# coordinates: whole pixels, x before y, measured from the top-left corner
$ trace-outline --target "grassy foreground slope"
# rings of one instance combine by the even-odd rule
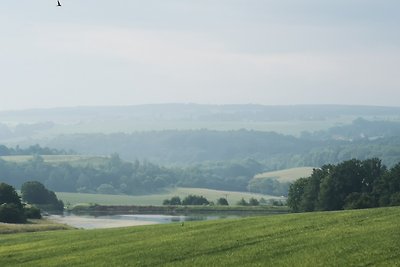
[[[364,266],[368,265],[395,266],[400,265],[400,228],[398,223],[400,218],[400,208],[382,208],[365,210],[281,215],[240,219],[185,223],[185,225],[175,224],[100,230],[77,230],[6,235],[0,235],[0,266],[147,266],[324,266]]]
[[[183,188],[180,187],[167,190],[164,192],[159,194],[139,195],[141,196],[119,195],[96,194],[78,193],[57,192],[57,197],[67,203],[73,204],[86,203],[95,203],[105,205],[162,205],[163,200],[168,199],[174,196],[178,196],[182,199],[190,194],[197,195],[202,195],[210,201],[215,201],[219,198],[223,197],[227,197],[229,203],[234,206],[242,197],[246,200],[250,199],[251,197],[259,199],[261,198],[270,199],[272,198],[279,199],[279,197],[254,193],[243,192],[225,191],[208,189],[198,188]]]

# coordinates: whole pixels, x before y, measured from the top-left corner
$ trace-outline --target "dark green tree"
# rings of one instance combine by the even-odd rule
[[[289,192],[287,202],[288,206],[290,207],[293,212],[298,212],[303,211],[301,205],[305,189],[305,188],[308,184],[309,180],[308,178],[301,178],[297,180],[289,187]]]
[[[397,195],[400,190],[400,163],[388,171],[379,158],[373,158],[361,161],[355,159],[344,161],[336,165],[326,165],[319,169],[315,169],[310,177],[299,179],[292,184],[289,191],[288,204],[291,209],[296,212],[302,211],[325,210],[355,209],[394,205],[397,201]]]
[[[29,181],[24,183],[21,187],[21,191],[22,197],[23,200],[29,203],[40,204],[46,204],[49,202],[49,198],[48,191],[43,184],[37,181]]]
[[[374,186],[373,193],[378,199],[379,206],[386,206],[393,205],[398,201],[395,201],[397,195],[400,191],[400,163],[396,165],[388,171],[383,174],[379,180],[375,182]]]
[[[37,181],[28,181],[23,184],[21,188],[21,192],[23,200],[29,203],[38,205],[41,208],[50,211],[62,211],[64,206],[62,201],[58,199],[55,193],[45,188],[43,184]]]
[[[182,200],[182,205],[208,205],[209,203],[209,202],[205,197],[201,196],[194,195],[190,195],[186,197]]]
[[[181,200],[179,196],[175,196],[170,199],[166,199],[163,201],[163,205],[179,205],[183,204],[181,202]]]
[[[362,162],[353,158],[352,160],[345,161],[329,169],[329,174],[322,179],[320,191],[320,201],[319,205],[322,210],[338,210],[343,209],[345,202],[346,197],[351,193],[361,191],[363,178],[365,177]]]
[[[0,205],[5,203],[8,204],[14,204],[19,208],[21,209],[22,208],[22,204],[20,198],[17,193],[15,189],[12,186],[5,183],[0,183]]]
[[[305,178],[307,179],[307,183],[304,189],[303,195],[300,204],[300,210],[305,211],[313,211],[318,209],[318,199],[320,191],[321,181],[322,181],[324,177],[328,176],[330,167],[332,167],[330,165],[326,165],[319,169],[314,169],[312,174],[309,178]]]
[[[0,183],[0,222],[13,223],[22,223],[26,221],[22,204],[20,198],[15,190],[12,186],[5,183]]]

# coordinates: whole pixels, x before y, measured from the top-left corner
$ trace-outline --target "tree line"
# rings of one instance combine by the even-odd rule
[[[254,185],[253,175],[266,171],[265,167],[257,161],[249,159],[240,161],[228,162],[211,162],[185,167],[165,167],[146,161],[137,161],[131,162],[123,161],[116,153],[99,164],[88,164],[58,163],[47,163],[40,155],[35,155],[32,159],[25,162],[15,162],[0,160],[0,180],[19,188],[24,182],[34,180],[40,182],[53,191],[64,192],[98,193],[111,194],[121,194],[138,195],[158,192],[171,187],[195,187],[215,189],[219,190],[246,191],[270,194],[281,195],[287,193],[281,191],[282,185],[278,182],[264,182],[264,185]]]
[[[45,147],[41,147],[40,145],[36,144],[37,145],[32,145],[26,148],[21,148],[20,146],[16,146],[15,148],[4,146],[6,145],[0,145],[0,156],[8,156],[27,155],[60,155],[75,154],[75,152],[71,151],[72,150],[68,151],[61,149],[57,149]]]
[[[332,164],[325,165],[318,169],[314,169],[312,174],[308,177],[298,179],[290,186],[288,196],[288,206],[295,212],[313,211],[322,210],[327,211],[331,210],[354,209],[378,207],[400,205],[400,162],[390,169],[385,166],[380,159],[376,158],[371,159],[363,160],[354,159],[342,162],[336,165]]]

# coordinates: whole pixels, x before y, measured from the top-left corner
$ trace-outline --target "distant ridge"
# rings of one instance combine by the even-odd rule
[[[153,121],[161,120],[206,121],[266,121],[289,120],[317,120],[341,116],[399,116],[400,112],[400,107],[370,106],[334,105],[290,105],[276,106],[252,104],[202,105],[204,104],[184,104],[172,103],[170,104],[154,104],[123,106],[92,106],[65,107],[42,109],[33,109],[9,111],[0,111],[0,122],[5,121],[44,121],[67,122],[86,119],[90,120],[95,119],[107,120],[122,119],[150,120]]]

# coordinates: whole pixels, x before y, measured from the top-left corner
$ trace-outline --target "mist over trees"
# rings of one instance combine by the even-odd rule
[[[36,144],[30,146],[26,148],[22,148],[18,146],[14,148],[11,147],[11,148],[4,145],[0,145],[0,156],[8,156],[27,155],[59,155],[74,154],[76,153],[70,150],[68,151],[61,149],[57,149],[45,147],[41,147],[40,145]]]
[[[90,121],[100,118],[106,121],[118,119],[123,119],[139,121],[227,121],[279,121],[302,120],[324,120],[343,116],[372,117],[377,116],[382,117],[397,116],[400,112],[400,107],[359,106],[341,105],[286,105],[274,106],[250,104],[211,105],[197,104],[190,103],[188,104],[173,103],[169,104],[155,104],[124,106],[92,107],[63,107],[47,109],[38,109],[14,111],[4,111],[0,112],[0,121],[21,121],[20,125],[28,125],[24,121],[30,121],[41,122],[32,124],[31,128],[38,130],[45,128],[55,126],[50,122],[57,123],[74,123],[81,120]]]
[[[32,159],[25,162],[12,162],[0,160],[0,180],[19,188],[27,181],[38,181],[52,191],[71,192],[138,195],[159,192],[167,188],[179,186],[184,187],[194,187],[240,191],[248,191],[248,184],[254,175],[265,170],[263,165],[253,160],[246,160],[239,162],[221,162],[197,165],[185,168],[181,167],[163,167],[146,161],[142,162],[138,161],[130,162],[121,160],[117,154],[113,154],[109,159],[104,158],[104,163],[94,165],[89,163],[75,165],[68,163],[46,163],[42,157],[36,155]]]
[[[60,136],[50,141],[47,145],[60,148],[70,148],[83,154],[94,155],[108,155],[117,151],[123,159],[133,161],[137,159],[150,161],[158,164],[167,165],[184,166],[214,161],[235,161],[249,158],[260,162],[270,170],[276,170],[294,167],[307,166],[320,166],[331,163],[336,163],[353,158],[357,158],[362,160],[375,157],[381,158],[387,166],[392,166],[400,160],[400,135],[375,136],[375,133],[368,135],[366,132],[361,136],[331,134],[329,138],[325,139],[322,134],[312,137],[305,134],[301,137],[296,137],[270,132],[245,130],[229,131],[194,130],[186,131],[171,130],[167,131],[140,132],[128,134],[123,133],[107,134],[80,134]]]
[[[273,107],[254,105],[172,105],[151,105],[124,107],[71,108],[48,110],[35,110],[29,113],[2,112],[0,116],[8,120],[23,117],[53,121],[53,123],[22,123],[11,126],[0,123],[0,136],[20,132],[29,133],[29,129],[44,135],[45,131],[57,127],[58,122],[66,123],[66,127],[78,127],[62,135],[55,134],[40,142],[41,145],[7,147],[0,144],[0,156],[27,155],[36,155],[31,161],[18,163],[0,161],[0,178],[18,188],[26,181],[37,180],[53,191],[82,192],[113,194],[145,194],[159,192],[169,187],[198,187],[223,190],[246,191],[280,196],[287,194],[290,184],[273,178],[263,179],[252,178],[259,173],[296,167],[311,166],[317,167],[329,164],[336,164],[354,158],[365,160],[372,158],[380,158],[383,164],[391,168],[400,161],[400,124],[395,118],[399,113],[399,108],[335,106],[293,106]],[[164,125],[198,125],[190,122],[222,122],[234,125],[231,129],[221,130],[200,129],[172,130],[156,130],[136,131],[128,133],[108,131],[110,133],[81,133],[71,134],[89,125],[98,123],[129,122],[138,121],[152,125],[168,123]],[[307,130],[296,136],[267,131],[259,131],[247,129],[233,129],[238,125],[256,122],[268,123],[275,122],[285,125],[334,119],[340,116],[364,116],[354,120],[351,124],[340,123],[333,127],[317,131]],[[75,164],[68,162],[54,164],[46,163],[39,155],[60,155],[69,153],[98,156],[116,154],[101,164]],[[102,121],[97,121],[100,113]]]

